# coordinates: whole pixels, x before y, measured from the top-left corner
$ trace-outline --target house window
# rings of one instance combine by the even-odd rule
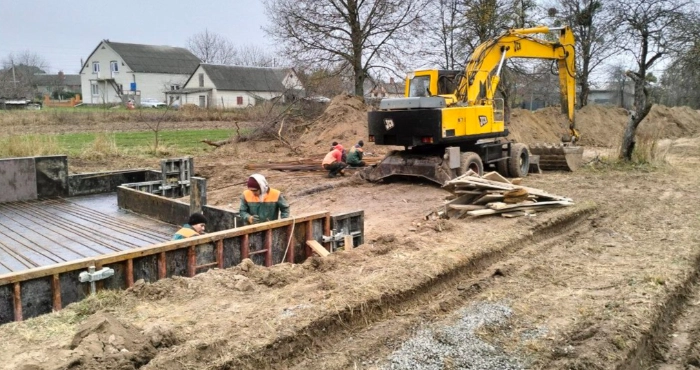
[[[114,73],[118,73],[119,69],[118,62],[116,61],[111,61],[110,64],[110,71]]]
[[[99,88],[97,84],[91,84],[91,94],[94,96],[99,96]]]
[[[243,98],[242,96],[238,96],[237,99],[237,105],[243,105]]]
[[[205,74],[201,73],[199,75],[199,87],[204,87],[204,75]]]
[[[199,98],[199,106],[202,108],[206,108],[206,96],[204,95],[200,95]]]
[[[96,74],[100,72],[100,66],[99,62],[93,62],[92,65],[92,69],[94,74]]]
[[[175,84],[170,86],[171,90],[171,91],[180,90],[181,86],[177,84]]]

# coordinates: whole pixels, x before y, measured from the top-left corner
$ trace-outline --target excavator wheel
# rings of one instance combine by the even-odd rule
[[[461,154],[460,168],[457,175],[460,176],[464,174],[469,170],[471,170],[480,175],[483,175],[484,170],[483,163],[480,156],[474,152],[465,152]]]
[[[516,143],[511,145],[510,156],[508,160],[508,170],[510,177],[516,178],[523,177],[527,176],[529,169],[529,153],[528,149],[526,145],[521,143]]]
[[[502,175],[504,177],[511,177],[509,173],[508,166],[508,158],[504,158],[496,163],[496,168],[498,173]]]

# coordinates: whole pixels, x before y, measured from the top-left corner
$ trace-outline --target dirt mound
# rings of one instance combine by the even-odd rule
[[[365,140],[365,151],[368,146],[366,140],[368,135],[367,122],[367,108],[363,102],[358,98],[350,95],[339,95],[332,99],[324,113],[312,123],[304,134],[300,137],[299,146],[306,150],[314,153],[321,152],[326,152],[330,147],[331,142],[337,141],[347,147],[349,147],[354,144],[360,139]]]
[[[104,313],[97,313],[80,326],[71,343],[70,347],[75,355],[70,361],[69,368],[74,369],[123,369],[138,368],[147,363],[156,355],[156,347],[174,343],[171,332],[160,328],[153,327],[146,332],[122,323],[110,314]]]
[[[625,127],[629,119],[628,111],[623,108],[597,105],[587,105],[576,112],[576,123],[581,135],[580,145],[589,146],[614,147],[619,146]],[[508,128],[511,132],[509,138],[523,143],[530,144],[541,142],[557,143],[567,127],[567,119],[558,107],[548,107],[532,112],[520,109],[513,110]],[[638,135],[648,136],[659,139],[674,138],[694,136],[700,132],[700,112],[687,107],[669,107],[654,105],[649,114],[641,123],[638,130]]]

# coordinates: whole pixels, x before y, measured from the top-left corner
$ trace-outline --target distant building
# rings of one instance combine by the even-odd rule
[[[609,105],[631,109],[633,108],[634,99],[634,95],[631,88],[626,88],[622,91],[618,89],[608,89],[590,90],[588,97],[588,104]]]
[[[59,73],[54,75],[48,74],[38,74],[34,76],[33,81],[39,95],[47,95],[52,96],[56,92],[60,94],[62,92],[81,93],[81,79],[79,74],[69,74],[67,75],[60,71]]]
[[[80,72],[83,101],[89,104],[120,103],[132,98],[139,104],[141,98],[164,100],[167,91],[180,89],[198,66],[201,61],[196,56],[186,49],[177,47],[121,43],[102,40],[86,60]]]
[[[204,63],[199,65],[184,84],[182,89],[172,90],[167,92],[168,103],[193,104],[203,108],[242,108],[255,105],[259,101],[279,98],[285,100],[293,99],[304,96],[304,88],[294,70],[290,68],[249,67],[208,64]]]

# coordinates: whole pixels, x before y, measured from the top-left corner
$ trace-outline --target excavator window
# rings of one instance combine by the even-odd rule
[[[430,76],[417,76],[410,80],[409,91],[409,97],[423,97],[430,96],[430,90],[429,92],[430,82]]]
[[[458,81],[456,81],[456,76],[452,74],[441,74],[438,78],[438,95],[447,94],[454,94],[458,86]]]

